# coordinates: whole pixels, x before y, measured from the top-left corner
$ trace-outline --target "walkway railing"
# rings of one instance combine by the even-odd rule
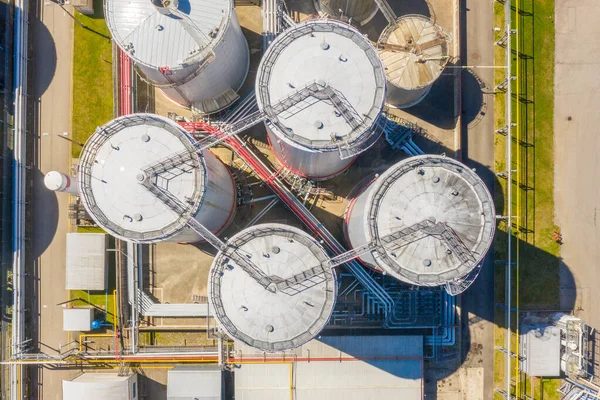
[[[519,285],[518,280],[519,271],[518,237],[513,231],[519,217],[520,196],[517,196],[516,213],[513,209],[513,173],[518,187],[520,178],[519,167],[519,156],[516,160],[517,166],[513,167],[512,143],[515,139],[519,143],[519,127],[515,128],[519,122],[513,124],[513,81],[517,80],[515,87],[517,88],[516,98],[519,98],[518,89],[519,59],[518,18],[516,18],[517,24],[516,30],[512,28],[512,0],[495,0],[504,4],[504,35],[495,45],[505,46],[505,80],[495,88],[501,90],[505,90],[505,127],[500,130],[506,133],[505,159],[506,171],[499,173],[506,176],[507,185],[506,202],[506,215],[498,217],[506,221],[507,236],[506,247],[506,260],[495,260],[505,265],[505,295],[504,302],[506,331],[505,336],[504,389],[495,391],[505,398],[512,398],[512,393],[519,394],[519,362],[513,362],[513,357],[519,358],[518,341],[518,317],[519,313],[518,294]],[[513,58],[512,37],[516,37],[517,49],[516,47],[517,61],[516,76],[513,76],[513,67],[512,62]],[[513,268],[516,269],[516,279],[517,301],[513,305]],[[517,344],[513,346],[512,335],[513,337],[512,327],[516,327]],[[513,392],[513,369],[514,367],[515,389]],[[516,0],[516,9],[519,13],[519,0]],[[512,317],[514,311],[517,319],[513,323]],[[517,138],[513,136],[513,130],[517,133]],[[517,116],[518,114],[519,101],[517,101]]]

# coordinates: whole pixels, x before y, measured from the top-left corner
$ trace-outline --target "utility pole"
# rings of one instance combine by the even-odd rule
[[[58,137],[76,144],[82,147],[84,147],[84,143],[77,141],[61,135],[58,136]]]
[[[73,20],[83,28],[86,28],[86,26],[81,22],[75,18],[76,17],[64,7],[64,0],[55,0],[56,3],[62,8],[64,12],[70,16]]]

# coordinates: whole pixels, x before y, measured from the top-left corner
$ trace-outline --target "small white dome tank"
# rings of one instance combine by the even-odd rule
[[[378,121],[385,99],[385,75],[381,61],[368,39],[356,29],[342,22],[327,20],[312,20],[297,25],[280,34],[269,47],[262,59],[258,70],[255,89],[259,108],[268,117],[266,122],[268,138],[275,154],[281,164],[298,175],[317,180],[324,180],[334,177],[349,167],[359,154],[375,143],[382,133]]]
[[[440,76],[448,61],[448,44],[451,39],[450,35],[428,18],[420,15],[410,15],[398,19],[395,24],[390,24],[382,33],[378,41],[378,52],[383,62],[387,78],[387,104],[392,107],[401,108],[406,108],[416,105],[425,98],[434,83]]]
[[[172,101],[201,113],[209,114],[222,110],[239,98],[237,92],[245,80],[249,67],[249,48],[238,21],[232,0],[105,0],[105,13],[107,24],[115,41],[123,51],[131,57],[142,76],[164,92]]]
[[[78,194],[77,186],[73,178],[62,173],[57,171],[50,171],[45,175],[44,179],[44,183],[47,189],[58,192],[66,192],[74,195]]]
[[[359,259],[366,265],[407,283],[422,286],[439,286],[459,281],[480,265],[492,243],[495,230],[495,211],[492,197],[484,183],[475,172],[456,160],[442,156],[425,155],[406,159],[394,165],[363,188],[351,202],[344,215],[344,225],[349,247],[355,248],[374,241],[380,244],[374,251],[361,255]],[[401,231],[408,232],[414,228],[414,233],[391,241],[385,239],[388,235]],[[415,228],[418,223],[431,226]]]
[[[216,318],[221,326],[229,336],[252,347],[271,352],[281,351],[296,348],[314,338],[326,325],[333,311],[336,299],[337,288],[336,275],[334,269],[326,268],[324,274],[316,275],[290,294],[279,291],[269,291],[263,287],[230,258],[219,251],[210,270],[208,287],[210,304]],[[233,236],[228,242],[229,247],[236,249],[268,277],[278,281],[288,279],[323,263],[327,263],[329,258],[322,246],[308,234],[296,228],[279,224],[264,224],[251,227]]]
[[[375,16],[378,11],[378,6],[374,0],[315,0],[315,7],[324,15],[338,18],[342,18],[351,22],[356,22],[364,26],[367,23]]]
[[[201,241],[201,237],[187,226],[189,219],[194,218],[215,234],[222,232],[233,219],[236,208],[236,191],[233,179],[228,169],[218,158],[208,151],[199,154],[193,146],[194,139],[176,123],[164,117],[148,114],[133,114],[118,118],[98,128],[85,144],[78,167],[78,183],[81,201],[94,221],[110,234],[124,240],[139,243],[151,243],[165,240],[190,243]],[[146,180],[151,183],[166,196],[186,208],[183,212],[177,212],[142,184]],[[166,166],[153,174],[148,174],[148,167],[162,164]]]

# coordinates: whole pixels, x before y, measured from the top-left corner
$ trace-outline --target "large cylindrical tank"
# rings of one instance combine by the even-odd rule
[[[199,154],[193,146],[194,139],[176,123],[166,118],[150,114],[133,114],[118,118],[98,128],[85,144],[78,166],[78,183],[81,201],[94,221],[109,233],[121,239],[138,243],[151,243],[165,240],[181,242],[195,242],[203,240],[196,232],[187,227],[188,220],[194,218],[213,232],[217,234],[223,231],[233,219],[236,207],[236,195],[234,181],[228,169],[218,158],[208,151]],[[162,200],[141,183],[147,180],[153,183],[164,195]],[[167,197],[185,206],[185,212],[177,212],[163,200]],[[147,172],[149,166],[156,166],[159,161],[166,166],[153,174]]]
[[[210,269],[208,288],[211,309],[220,325],[229,336],[255,348],[270,352],[281,351],[298,347],[312,339],[324,328],[332,313],[336,299],[337,287],[335,270],[326,268],[324,273],[314,276],[292,292],[276,291],[267,290],[229,257],[219,251]],[[278,281],[288,279],[323,263],[327,263],[329,258],[322,246],[308,234],[296,228],[279,224],[264,224],[251,227],[233,236],[228,242],[230,247],[237,249],[268,277]]]
[[[325,15],[337,18],[348,19],[361,25],[368,23],[375,15],[378,11],[378,6],[374,0],[315,0],[315,5],[318,11]]]
[[[142,76],[164,92],[167,97],[181,105],[202,113],[212,113],[223,109],[233,103],[238,97],[237,92],[245,80],[249,66],[249,49],[239,24],[232,0],[105,0],[105,13],[107,24],[115,41],[123,51],[131,57]]]
[[[77,186],[73,178],[60,172],[56,171],[50,171],[45,175],[44,179],[44,183],[46,187],[50,190],[58,192],[66,192],[74,195],[78,194]]]
[[[459,281],[480,265],[491,245],[495,230],[495,211],[492,198],[484,183],[475,172],[456,160],[442,156],[425,155],[410,158],[397,163],[368,184],[362,186],[346,210],[344,217],[344,225],[349,247],[354,248],[375,241],[379,241],[386,236],[428,220],[449,228],[445,233],[424,229],[412,236],[407,236],[382,245],[372,252],[361,255],[360,262],[410,284],[425,286],[439,286]],[[471,257],[463,251],[465,246]]]
[[[311,179],[322,180],[333,177],[345,170],[359,154],[369,148],[378,139],[382,132],[377,121],[385,102],[385,73],[375,49],[364,35],[349,25],[337,21],[321,20],[313,20],[297,25],[280,34],[270,46],[262,59],[258,70],[255,90],[259,107],[267,116],[266,124],[269,141],[279,162],[294,173]],[[307,96],[308,90],[319,94]]]
[[[395,25],[391,23],[382,33],[378,41],[379,54],[383,62],[387,78],[387,105],[398,108],[406,108],[416,105],[428,94],[433,84],[441,74],[448,60],[448,43],[451,39],[448,33],[425,16],[415,15],[398,18]]]

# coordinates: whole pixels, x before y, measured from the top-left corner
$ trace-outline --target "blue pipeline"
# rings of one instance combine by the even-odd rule
[[[400,148],[409,155],[412,156],[422,155],[425,153],[412,141],[412,137]]]
[[[354,281],[340,293],[340,297],[353,296],[354,302],[362,304],[360,312],[352,312],[352,317],[358,319],[378,319],[383,316],[382,328],[387,329],[418,329],[422,328],[429,329],[433,328],[435,333],[425,337],[425,346],[453,346],[456,341],[456,325],[457,321],[456,306],[456,298],[443,291],[442,295],[441,319],[436,325],[417,325],[419,315],[416,306],[417,302],[414,296],[418,295],[419,291],[412,291],[396,287],[384,286],[384,290],[390,298],[395,297],[393,307],[389,308],[380,302],[378,297],[367,290],[358,287],[358,281]],[[408,305],[408,312],[401,316],[397,315],[400,295],[404,295]],[[345,319],[349,311],[336,311],[332,316],[332,320]]]

